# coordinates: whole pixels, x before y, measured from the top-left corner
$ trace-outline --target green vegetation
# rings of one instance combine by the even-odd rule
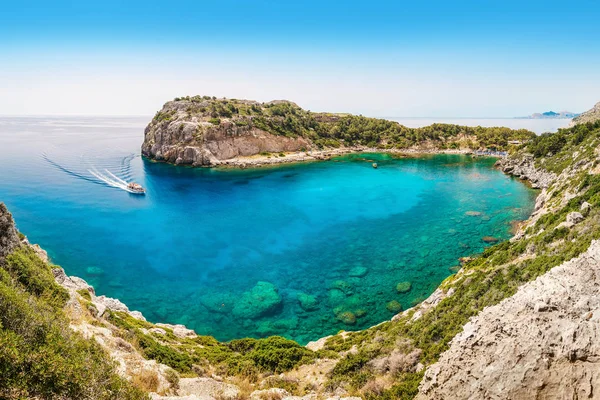
[[[171,331],[166,328],[167,333],[163,335],[145,334],[140,328],[151,328],[152,324],[138,320],[124,313],[114,312],[109,315],[109,321],[118,327],[124,330],[123,336],[130,341],[137,342],[145,357],[163,363],[184,374],[193,374],[197,367],[209,365],[217,370],[219,374],[234,376],[242,376],[253,379],[257,378],[260,373],[279,373],[287,371],[315,359],[316,354],[293,341],[280,337],[275,336],[264,339],[240,339],[225,343],[218,342],[214,338],[206,336],[199,336],[195,338],[177,338]]]
[[[99,346],[92,340],[87,340],[72,331],[62,309],[69,297],[68,293],[55,282],[50,268],[30,248],[20,247],[7,257],[4,264],[0,266],[0,398],[12,399],[33,398],[143,399],[147,396],[115,373],[113,363]]]
[[[388,120],[346,114],[314,113],[303,109],[291,102],[283,101],[264,103],[231,99],[217,99],[208,96],[178,97],[174,101],[185,102],[188,117],[197,116],[217,126],[223,118],[230,120],[240,127],[257,128],[276,135],[307,138],[320,148],[361,145],[378,148],[393,148],[404,149],[415,145],[430,144],[442,149],[479,148],[500,150],[509,149],[509,140],[528,141],[536,136],[528,130],[514,130],[502,127],[470,127],[446,124],[436,124],[421,128],[409,128]],[[154,119],[158,123],[171,120],[175,109],[167,112],[158,112]]]

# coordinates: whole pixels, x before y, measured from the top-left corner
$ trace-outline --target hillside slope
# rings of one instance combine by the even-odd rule
[[[507,149],[511,140],[526,141],[535,136],[531,131],[503,128],[464,127],[455,125],[437,124],[422,128],[408,128],[393,121],[343,114],[312,113],[289,101],[275,101],[264,103],[253,101],[194,96],[176,99],[166,103],[146,127],[142,153],[148,158],[172,163],[199,166],[219,165],[230,159],[260,155],[281,161],[282,153],[310,153],[317,150],[344,148],[351,149],[360,146],[383,149],[443,150],[448,149]]]
[[[572,125],[588,123],[594,122],[600,120],[600,102],[598,102],[593,108],[581,114],[573,119]]]

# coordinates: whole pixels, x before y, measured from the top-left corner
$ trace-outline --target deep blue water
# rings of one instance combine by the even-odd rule
[[[97,293],[119,298],[154,322],[182,323],[200,332],[222,339],[279,334],[303,343],[343,329],[361,329],[393,317],[386,305],[396,299],[404,309],[427,297],[451,272],[459,257],[481,252],[487,245],[482,239],[485,235],[503,239],[510,237],[511,221],[527,218],[532,209],[535,191],[493,169],[493,159],[474,159],[464,156],[434,156],[418,159],[401,159],[383,155],[353,155],[330,161],[248,171],[185,168],[150,162],[138,157],[146,118],[0,118],[0,200],[8,204],[21,230],[34,242],[47,249],[53,261],[95,286]],[[148,188],[147,196],[135,196],[98,179],[115,180],[109,173],[127,181],[134,180]],[[397,293],[396,283],[410,281],[413,288],[407,293]],[[313,303],[300,307],[298,296]],[[273,287],[277,290],[282,302],[277,306]],[[380,164],[377,170],[370,166],[374,159]],[[470,210],[481,215],[467,215]]]

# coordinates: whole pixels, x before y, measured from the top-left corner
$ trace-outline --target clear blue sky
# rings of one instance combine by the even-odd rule
[[[558,1],[361,1],[214,1],[37,1],[5,1],[0,12],[0,114],[153,114],[165,101],[176,96],[199,94],[263,100],[287,98],[310,110],[360,113],[375,116],[515,116],[550,110],[584,111],[600,100],[600,2],[588,0]]]

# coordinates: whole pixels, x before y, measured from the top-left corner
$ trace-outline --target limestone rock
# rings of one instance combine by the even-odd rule
[[[217,124],[209,122],[211,116],[206,107],[216,101],[209,99],[200,99],[196,101],[183,99],[167,102],[145,129],[142,150],[142,155],[161,161],[166,161],[171,163],[198,166],[209,166],[218,165],[236,157],[245,157],[263,153],[297,152],[314,148],[313,144],[309,140],[302,137],[287,137],[283,135],[275,135],[251,125],[248,120],[243,117],[233,119],[226,117],[219,118]],[[250,106],[261,107],[260,103],[251,101],[237,100]]]
[[[566,217],[566,222],[572,224],[576,224],[582,221],[583,221],[584,218],[582,214],[578,212],[570,212]]]
[[[0,203],[0,262],[15,248],[20,244],[19,236],[14,223],[12,216],[4,204],[5,203]]]
[[[585,112],[574,118],[571,123],[571,126],[582,123],[594,122],[600,119],[600,101],[591,109]]]
[[[179,381],[179,387],[178,394],[181,396],[187,396],[194,395],[201,398],[216,398],[224,400],[231,400],[238,399],[240,395],[240,391],[238,387],[232,384],[221,382],[211,378],[200,377],[198,378],[181,378]]]
[[[192,330],[185,327],[184,325],[180,324],[174,325],[161,323],[157,323],[156,326],[167,328],[172,330],[174,335],[177,337],[182,338],[193,338],[197,336],[197,334]]]
[[[504,173],[512,175],[524,180],[528,180],[533,188],[547,188],[556,180],[556,174],[545,170],[536,168],[532,154],[521,158],[514,158],[506,157],[501,159],[496,162],[495,166],[502,170]]]
[[[589,210],[592,207],[591,204],[586,201],[587,202],[583,202],[580,208],[580,211],[584,212]]]
[[[447,399],[450,392],[455,399],[595,398],[600,382],[600,268],[600,241],[593,241],[588,250],[576,258],[566,262],[531,282],[520,287],[515,295],[494,306],[486,308],[463,327],[463,331],[452,340],[449,349],[442,354],[438,362],[428,368],[419,388],[418,399]]]

